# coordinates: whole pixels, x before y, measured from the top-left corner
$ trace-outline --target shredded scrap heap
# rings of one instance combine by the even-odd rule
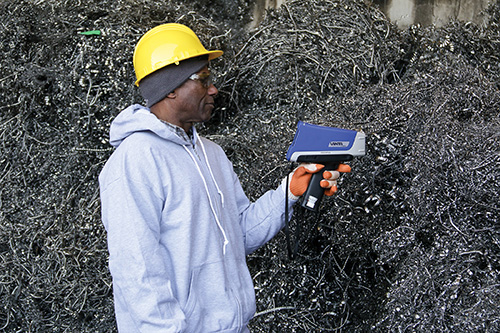
[[[276,186],[290,167],[284,156],[298,121],[365,131],[367,138],[367,155],[351,162],[353,172],[343,176],[338,195],[324,200],[319,217],[296,213],[290,228],[301,227],[298,258],[289,261],[283,234],[248,258],[257,293],[258,311],[249,328],[254,332],[396,331],[469,332],[500,332],[500,207],[498,197],[500,190],[500,58],[500,2],[492,3],[488,11],[489,22],[483,26],[455,21],[442,28],[415,26],[403,31],[396,29],[376,7],[360,0],[289,0],[277,11],[270,11],[255,31],[244,30],[250,11],[248,1],[213,1],[208,11],[204,1],[107,1],[5,0],[0,5],[2,15],[0,85],[0,178],[3,182],[0,197],[0,330],[8,332],[35,331],[114,332],[111,280],[107,267],[106,234],[101,224],[97,176],[111,151],[107,142],[109,125],[120,109],[141,100],[133,85],[132,51],[140,35],[156,24],[169,21],[190,25],[207,47],[226,51],[222,60],[213,63],[219,93],[217,116],[200,130],[226,150],[250,198],[256,198],[268,188]]]

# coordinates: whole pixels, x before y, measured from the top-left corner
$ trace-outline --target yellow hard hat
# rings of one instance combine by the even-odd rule
[[[139,87],[139,82],[146,76],[159,69],[172,64],[178,65],[180,61],[191,58],[204,55],[208,55],[208,60],[215,59],[223,54],[221,50],[207,51],[194,32],[189,28],[184,25],[175,23],[167,23],[155,27],[142,36],[135,48],[133,56],[133,62],[137,81],[134,83]]]

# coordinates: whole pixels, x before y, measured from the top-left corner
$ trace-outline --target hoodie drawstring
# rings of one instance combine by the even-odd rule
[[[226,252],[226,247],[229,242],[226,235],[225,231],[222,226],[212,201],[206,180],[196,159],[192,152],[184,145],[183,146],[184,148],[192,158],[203,181],[204,185],[209,201],[210,206],[215,218],[217,224],[224,238],[223,252],[224,256]],[[206,161],[212,177],[216,185],[217,190],[222,197],[223,198],[222,193],[219,188],[213,177],[213,174],[207,159],[203,146],[202,145],[202,149],[204,153]],[[200,142],[202,140],[197,140]],[[222,201],[223,204],[223,199]]]
[[[224,206],[224,196],[218,185],[218,184],[214,176],[213,171],[208,160],[204,145],[201,140],[201,139],[196,140],[200,143],[200,146],[202,150],[205,160],[206,163],[210,172],[212,179],[216,186],[216,188],[221,198],[222,206],[223,208]]]

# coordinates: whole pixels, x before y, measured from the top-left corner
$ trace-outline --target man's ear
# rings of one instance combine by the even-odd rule
[[[170,93],[165,97],[173,99],[176,98],[177,95],[176,94],[175,89],[174,91]]]

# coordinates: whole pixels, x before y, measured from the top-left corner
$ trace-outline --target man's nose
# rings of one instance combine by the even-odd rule
[[[212,96],[216,96],[218,94],[218,90],[213,83],[209,86],[208,90],[208,94]]]

